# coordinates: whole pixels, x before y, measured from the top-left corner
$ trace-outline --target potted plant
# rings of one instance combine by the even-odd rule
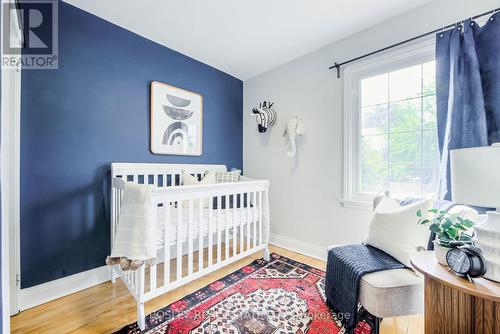
[[[476,224],[472,221],[464,218],[457,214],[451,214],[445,210],[432,209],[428,211],[431,214],[430,218],[423,219],[421,210],[417,211],[417,216],[420,218],[418,224],[423,225],[428,225],[430,231],[436,234],[435,240],[433,241],[436,258],[440,264],[446,265],[446,255],[449,249],[451,249],[450,243],[453,242],[471,243],[472,241],[471,228]]]

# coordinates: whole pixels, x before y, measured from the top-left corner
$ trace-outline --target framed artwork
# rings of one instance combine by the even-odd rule
[[[202,126],[203,100],[202,95],[160,82],[154,81],[151,84],[151,103],[150,107],[151,127],[151,153],[158,154],[187,155],[201,156],[202,152]]]

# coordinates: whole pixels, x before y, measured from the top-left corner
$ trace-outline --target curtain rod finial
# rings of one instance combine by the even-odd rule
[[[337,74],[337,78],[340,78],[340,65],[338,63],[334,63],[334,67],[336,68]]]

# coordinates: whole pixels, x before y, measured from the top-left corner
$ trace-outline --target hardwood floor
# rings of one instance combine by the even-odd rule
[[[135,299],[130,295],[122,282],[118,279],[116,283],[107,282],[24,311],[11,318],[11,333],[109,333],[117,330],[130,323],[136,321],[136,306]],[[145,304],[146,314],[163,307],[178,299],[203,287],[215,280],[221,278],[258,258],[262,257],[262,253],[257,253],[172,291],[150,301]],[[381,333],[388,334],[402,333],[419,334],[423,333],[423,315],[383,319],[381,327]],[[271,251],[318,268],[324,270],[326,266],[325,262],[271,245]]]

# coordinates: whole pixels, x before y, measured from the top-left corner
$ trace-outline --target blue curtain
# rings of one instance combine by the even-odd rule
[[[485,25],[481,27],[473,21],[468,20],[452,29],[436,34],[436,90],[438,137],[441,157],[439,195],[441,199],[451,200],[450,167],[450,150],[461,148],[485,146],[500,141],[500,12],[491,16]]]

